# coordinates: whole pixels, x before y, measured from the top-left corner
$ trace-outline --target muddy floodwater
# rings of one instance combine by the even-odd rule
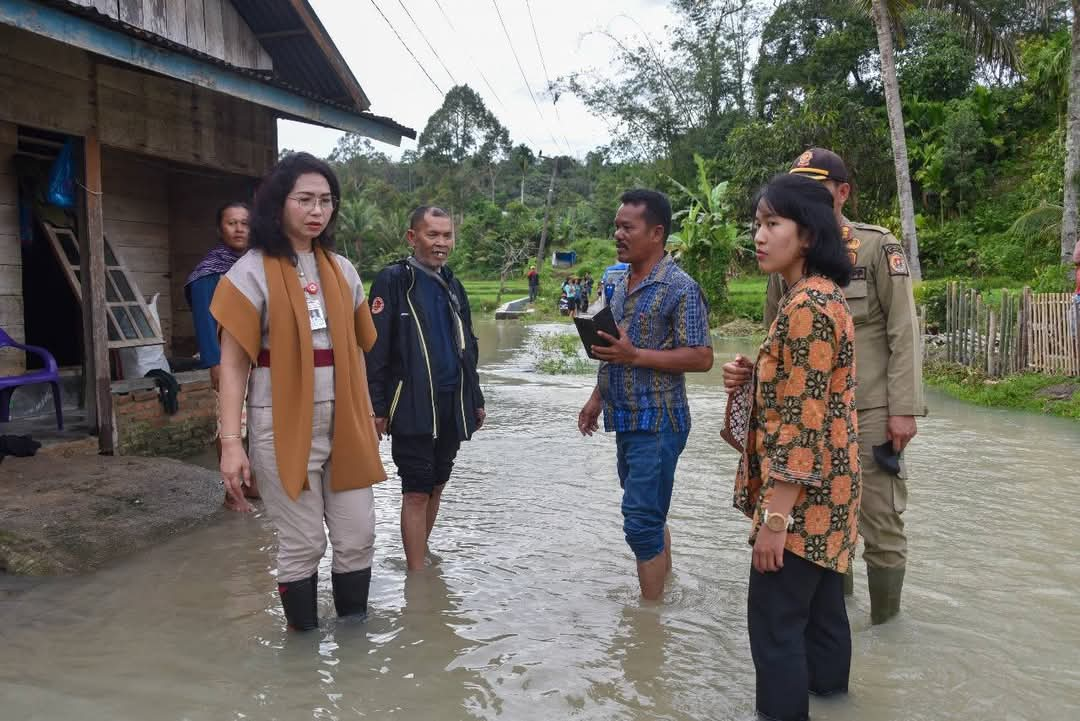
[[[622,540],[613,436],[579,437],[575,416],[592,388],[591,376],[544,376],[531,371],[532,336],[567,328],[487,322],[479,325],[489,425],[462,448],[432,541],[435,565],[407,580],[397,527],[401,488],[395,478],[377,488],[378,538],[369,617],[365,623],[333,619],[328,557],[322,570],[319,631],[286,634],[274,586],[272,527],[263,515],[229,517],[87,577],[40,582],[0,598],[0,721],[76,719],[80,721],[296,719],[724,720],[753,718],[753,675],[745,623],[749,523],[730,506],[735,457],[718,438],[724,399],[719,372],[690,378],[693,430],[678,470],[671,516],[675,572],[661,606],[639,603],[632,556]],[[930,393],[930,412],[910,450],[910,559],[902,616],[885,627],[869,627],[864,565],[857,563],[857,594],[848,606],[853,628],[852,692],[845,699],[811,701],[812,718],[822,721],[1065,720],[1080,718],[1080,526],[1075,505],[1080,485],[1080,426],[1073,422],[973,407]],[[746,345],[717,343],[718,361]]]

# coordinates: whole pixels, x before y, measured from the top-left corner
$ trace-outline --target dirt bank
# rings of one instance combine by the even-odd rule
[[[171,459],[80,455],[68,457],[43,453],[31,458],[6,457],[0,465],[0,573],[35,575],[75,574],[90,571],[124,555],[136,552],[175,534],[204,523],[225,512],[221,509],[222,492],[218,473]]]

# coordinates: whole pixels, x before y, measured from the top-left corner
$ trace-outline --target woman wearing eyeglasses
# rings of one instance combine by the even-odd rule
[[[387,478],[379,454],[362,350],[370,350],[375,340],[375,330],[359,276],[349,261],[332,251],[339,182],[328,165],[305,152],[286,156],[272,169],[256,195],[252,221],[251,251],[232,267],[219,284],[210,310],[221,326],[222,475],[228,492],[238,499],[253,470],[278,537],[278,588],[288,625],[299,631],[317,627],[318,566],[327,546],[324,522],[333,548],[331,579],[336,610],[340,616],[366,613],[375,535],[372,485]],[[251,462],[240,441],[240,417],[246,385]]]

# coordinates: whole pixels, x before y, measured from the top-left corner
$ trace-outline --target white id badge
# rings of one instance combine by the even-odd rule
[[[312,330],[321,330],[327,328],[327,322],[321,304],[316,296],[308,296],[306,303],[310,321],[310,326]]]

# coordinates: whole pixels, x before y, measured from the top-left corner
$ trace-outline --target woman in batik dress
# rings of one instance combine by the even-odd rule
[[[759,191],[755,204],[755,248],[761,271],[782,274],[789,290],[780,305],[780,311],[759,351],[748,387],[737,381],[751,362],[741,356],[724,367],[728,394],[748,396],[745,430],[738,439],[743,454],[736,478],[734,505],[751,519],[750,544],[754,547],[748,597],[748,628],[756,675],[756,704],[759,715],[780,721],[808,719],[808,692],[823,695],[847,692],[851,651],[850,631],[844,603],[842,580],[856,546],[860,483],[855,395],[854,325],[842,289],[853,273],[832,209],[832,196],[819,181],[784,174]]]

